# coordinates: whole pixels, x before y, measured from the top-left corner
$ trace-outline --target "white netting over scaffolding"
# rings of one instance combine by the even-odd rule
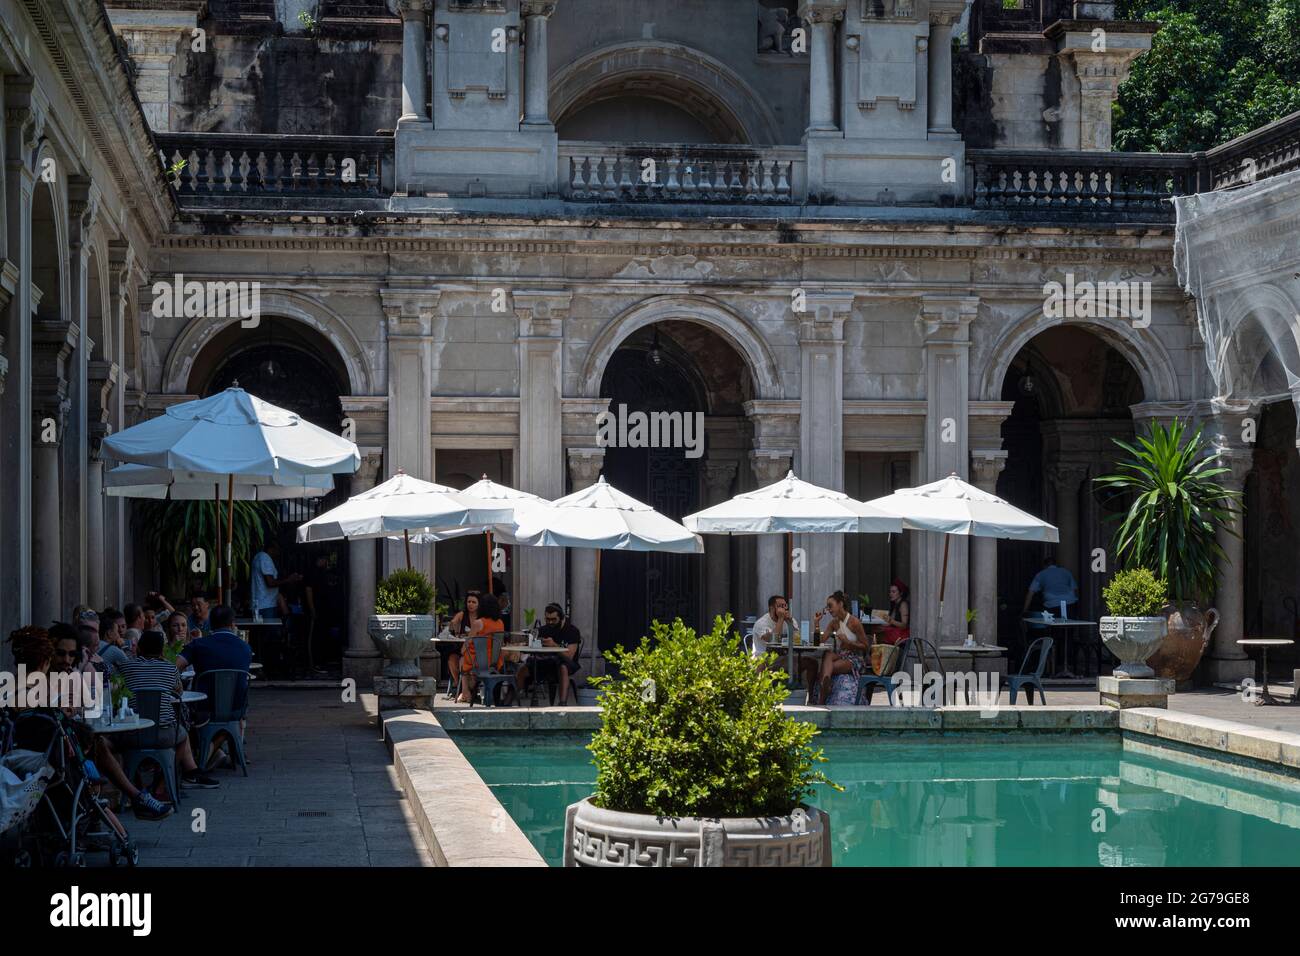
[[[1177,222],[1174,257],[1180,284],[1195,299],[1199,329],[1206,345],[1206,358],[1214,388],[1215,410],[1247,412],[1251,407],[1284,399],[1293,401],[1300,421],[1300,264],[1300,238],[1287,223],[1294,223],[1300,200],[1300,170],[1234,189],[1176,197]]]

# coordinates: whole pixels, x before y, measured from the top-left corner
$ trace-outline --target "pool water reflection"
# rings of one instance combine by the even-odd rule
[[[1300,859],[1300,788],[1276,787],[1162,758],[1124,752],[1118,737],[1101,736],[967,741],[952,737],[913,743],[896,738],[822,737],[827,775],[846,788],[841,794],[822,787],[811,801],[831,813],[835,865],[890,866],[1222,866],[1295,865]],[[457,744],[549,864],[560,865],[565,806],[590,794],[595,773],[582,736],[457,734]]]

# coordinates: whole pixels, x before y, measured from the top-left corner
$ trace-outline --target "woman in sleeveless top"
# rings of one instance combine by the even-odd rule
[[[855,680],[864,674],[871,673],[870,656],[871,641],[860,621],[848,612],[848,601],[843,591],[837,591],[827,598],[827,611],[833,619],[826,634],[835,638],[836,649],[823,653],[820,680],[820,701],[829,702],[833,679],[837,675],[851,674]]]
[[[467,592],[464,607],[453,616],[447,628],[451,635],[458,638],[471,636],[478,633],[481,626],[479,615],[480,592],[472,590]],[[443,674],[459,675],[461,669],[460,654],[462,647],[461,642],[439,641],[436,646],[441,658]]]
[[[480,614],[476,635],[481,636],[488,636],[487,651],[489,660],[493,661],[492,670],[501,671],[504,665],[504,625],[500,617],[499,605],[493,595],[486,595],[479,598],[478,605]],[[476,652],[472,641],[468,641],[464,646],[460,659],[461,679],[461,692],[457,699],[461,703],[471,703],[476,689],[477,681],[474,672],[476,664]],[[490,635],[503,635],[499,638],[495,638]]]
[[[909,637],[910,609],[908,599],[908,587],[897,577],[891,584],[889,590],[890,605],[886,625],[881,634],[881,641],[894,645]]]

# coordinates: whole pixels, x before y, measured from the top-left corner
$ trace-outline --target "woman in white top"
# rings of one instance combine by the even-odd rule
[[[837,591],[828,597],[826,609],[831,618],[826,637],[834,637],[836,649],[828,651],[823,655],[820,679],[820,699],[824,704],[829,698],[834,675],[851,674],[856,678],[871,672],[870,657],[871,641],[858,618],[848,612],[848,600],[842,591]]]

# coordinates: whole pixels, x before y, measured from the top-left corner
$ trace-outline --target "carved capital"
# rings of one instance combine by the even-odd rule
[[[6,154],[11,158],[17,157],[29,171],[34,171],[32,165],[36,147],[44,134],[45,113],[38,105],[34,93],[34,82],[30,77],[6,76],[4,86]]]
[[[517,290],[512,293],[513,308],[519,320],[519,338],[544,337],[558,337],[563,335],[563,323],[568,314],[572,300],[572,293],[564,290]]]
[[[705,462],[705,481],[710,503],[715,503],[725,500],[737,476],[739,463],[735,460],[721,459],[710,459]]]
[[[922,295],[917,322],[926,344],[937,342],[965,342],[969,340],[969,325],[977,315],[979,304],[978,296],[938,296]]]
[[[793,452],[780,450],[753,450],[749,455],[752,469],[760,487],[770,485],[784,478],[792,469]]]
[[[843,324],[850,314],[855,295],[848,292],[807,292],[806,297],[807,311],[799,315],[800,323],[800,342],[838,342],[843,340]]]
[[[352,474],[352,495],[357,494],[374,486],[379,475],[382,474],[383,452],[381,448],[371,447],[363,447],[359,449],[361,460],[357,471]]]
[[[557,0],[521,0],[520,15],[525,18],[539,17],[548,18],[554,14],[557,4]]]
[[[1049,486],[1057,493],[1075,493],[1088,477],[1090,467],[1087,463],[1081,462],[1060,461],[1047,468],[1046,475]]]
[[[1220,447],[1215,449],[1215,462],[1217,466],[1229,469],[1227,473],[1218,476],[1214,480],[1229,490],[1239,492],[1243,490],[1245,481],[1254,468],[1254,453],[1252,449]]]
[[[584,448],[569,448],[567,452],[569,473],[572,490],[575,492],[586,488],[596,483],[604,464],[605,448]]]
[[[390,289],[380,289],[381,303],[386,319],[388,334],[392,337],[427,336],[431,334],[432,321],[436,313],[441,293],[435,289]]]
[[[100,191],[88,176],[72,175],[67,178],[69,219],[69,241],[73,248],[80,246],[93,226],[99,207]]]
[[[424,18],[433,7],[433,0],[396,0],[399,15],[403,20],[412,19]]]
[[[88,363],[89,401],[89,421],[91,438],[97,442],[112,433],[110,422],[112,410],[111,398],[119,381],[120,369],[113,361],[96,360]]]
[[[971,470],[972,482],[977,488],[995,495],[997,479],[1005,468],[1009,452],[1002,450],[972,450],[971,455]]]
[[[805,0],[798,6],[798,15],[802,21],[814,24],[831,24],[844,18],[846,7],[846,0]]]

